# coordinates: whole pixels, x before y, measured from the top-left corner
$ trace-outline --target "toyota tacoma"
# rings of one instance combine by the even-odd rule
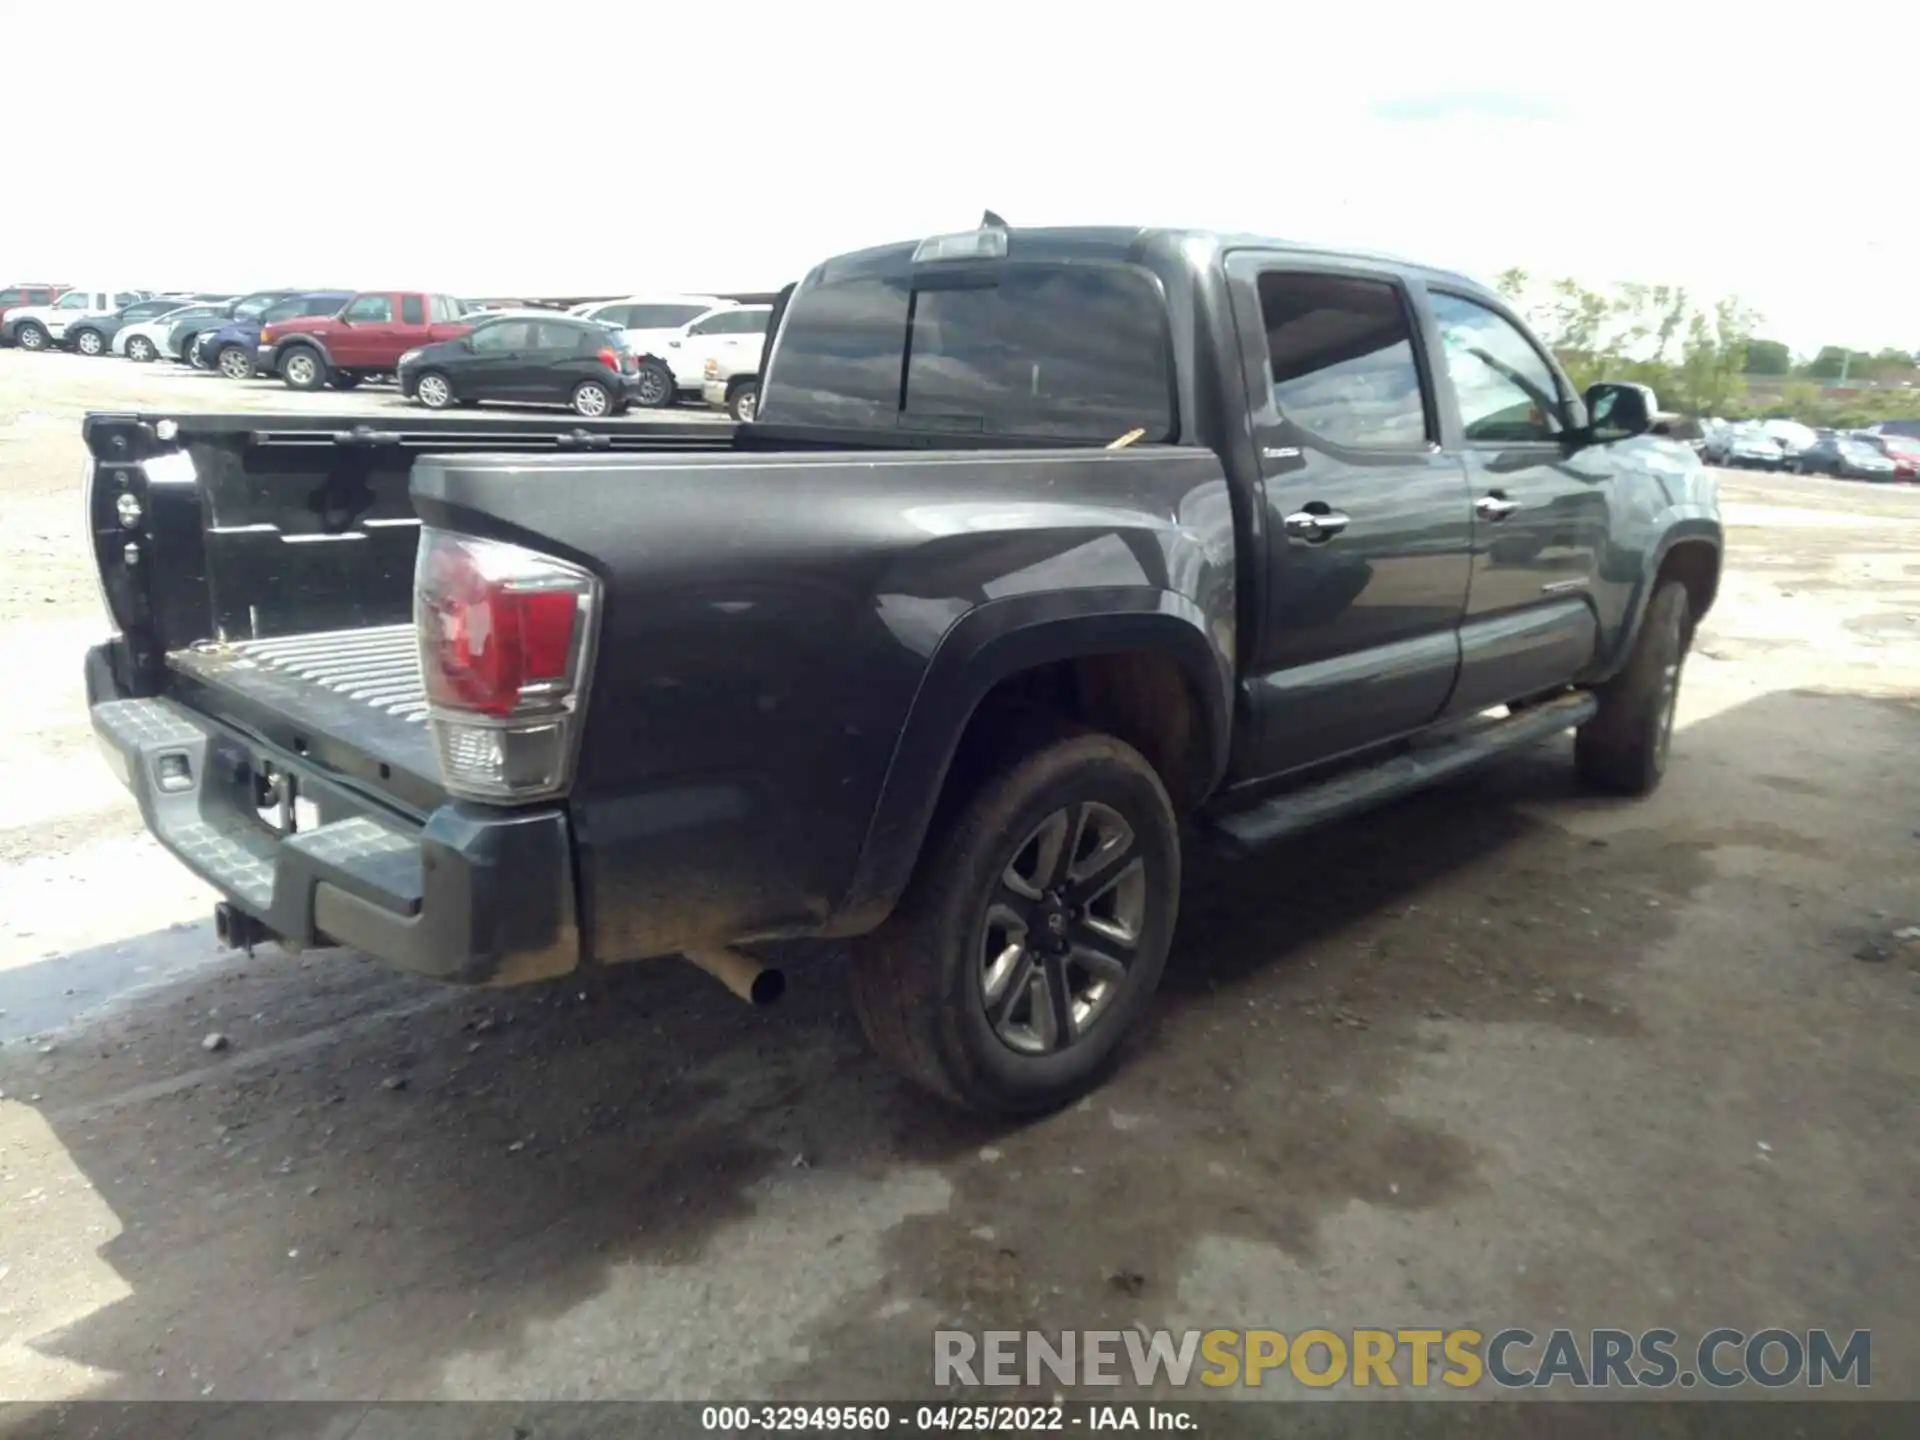
[[[343,945],[442,981],[510,985],[625,961],[681,954],[755,1000],[779,990],[767,947],[802,936],[849,940],[856,1011],[878,1051],[930,1090],[972,1109],[1014,1115],[1060,1106],[1098,1081],[1157,989],[1175,932],[1183,850],[1201,839],[1246,851],[1571,728],[1578,774],[1601,791],[1643,796],[1665,772],[1682,663],[1719,584],[1723,536],[1713,481],[1638,385],[1601,383],[1580,392],[1497,294],[1460,276],[1384,258],[1208,232],[987,226],[829,259],[782,296],[768,336],[756,419],[740,426],[503,418],[96,414],[87,419],[92,540],[116,634],[85,662],[95,732],[163,844],[226,897],[216,920],[228,944]]]

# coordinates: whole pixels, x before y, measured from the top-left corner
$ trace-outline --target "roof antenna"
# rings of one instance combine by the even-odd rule
[[[1008,223],[994,211],[986,209],[980,223],[980,228],[1008,228]]]

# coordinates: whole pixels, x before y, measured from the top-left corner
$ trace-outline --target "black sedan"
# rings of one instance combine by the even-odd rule
[[[639,379],[637,359],[625,345],[620,331],[597,321],[557,315],[530,315],[523,312],[480,318],[471,334],[410,351],[400,357],[397,374],[403,394],[431,409],[483,401],[567,405],[583,416],[602,417],[626,411]]]
[[[1849,478],[1888,483],[1896,479],[1897,463],[1872,445],[1850,437],[1830,436],[1818,439],[1815,443],[1799,452],[1790,463],[1793,470],[1803,474],[1828,474],[1840,478]]]

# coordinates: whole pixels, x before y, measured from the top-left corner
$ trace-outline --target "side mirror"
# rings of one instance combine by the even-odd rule
[[[1619,440],[1648,433],[1652,428],[1658,405],[1654,392],[1644,385],[1620,382],[1598,382],[1588,387],[1584,397],[1588,415],[1588,435],[1596,442]]]

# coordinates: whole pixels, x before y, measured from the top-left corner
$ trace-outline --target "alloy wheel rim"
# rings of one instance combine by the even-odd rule
[[[576,405],[582,414],[591,417],[598,417],[605,413],[608,404],[606,392],[596,385],[582,385],[576,395]]]
[[[449,393],[446,383],[436,375],[429,375],[421,379],[418,386],[418,392],[423,402],[431,408],[438,408],[444,405],[449,397]]]
[[[1145,930],[1147,915],[1147,873],[1133,828],[1118,811],[1095,801],[1056,809],[1037,824],[1004,867],[987,905],[977,960],[982,1004],[996,1038],[1018,1053],[1031,1056],[1059,1053],[1083,1039],[1120,993]]]
[[[221,357],[220,368],[230,379],[247,379],[251,372],[251,363],[238,349],[228,349]]]
[[[298,384],[305,384],[313,378],[315,373],[313,362],[303,355],[295,355],[286,362],[287,375]]]
[[[77,341],[77,347],[82,354],[93,356],[98,354],[100,350],[100,341],[98,335],[91,331],[84,331]]]
[[[642,373],[639,383],[639,397],[643,404],[650,405],[658,404],[664,395],[665,385],[657,371],[650,369]]]
[[[39,350],[42,346],[41,332],[35,328],[30,328],[21,332],[20,343],[23,348],[30,350]]]
[[[131,358],[143,362],[151,359],[152,347],[143,337],[136,337],[129,341],[128,347]]]
[[[757,404],[757,396],[755,392],[750,391],[741,397],[738,408],[740,417],[743,421],[751,421],[754,417]]]

